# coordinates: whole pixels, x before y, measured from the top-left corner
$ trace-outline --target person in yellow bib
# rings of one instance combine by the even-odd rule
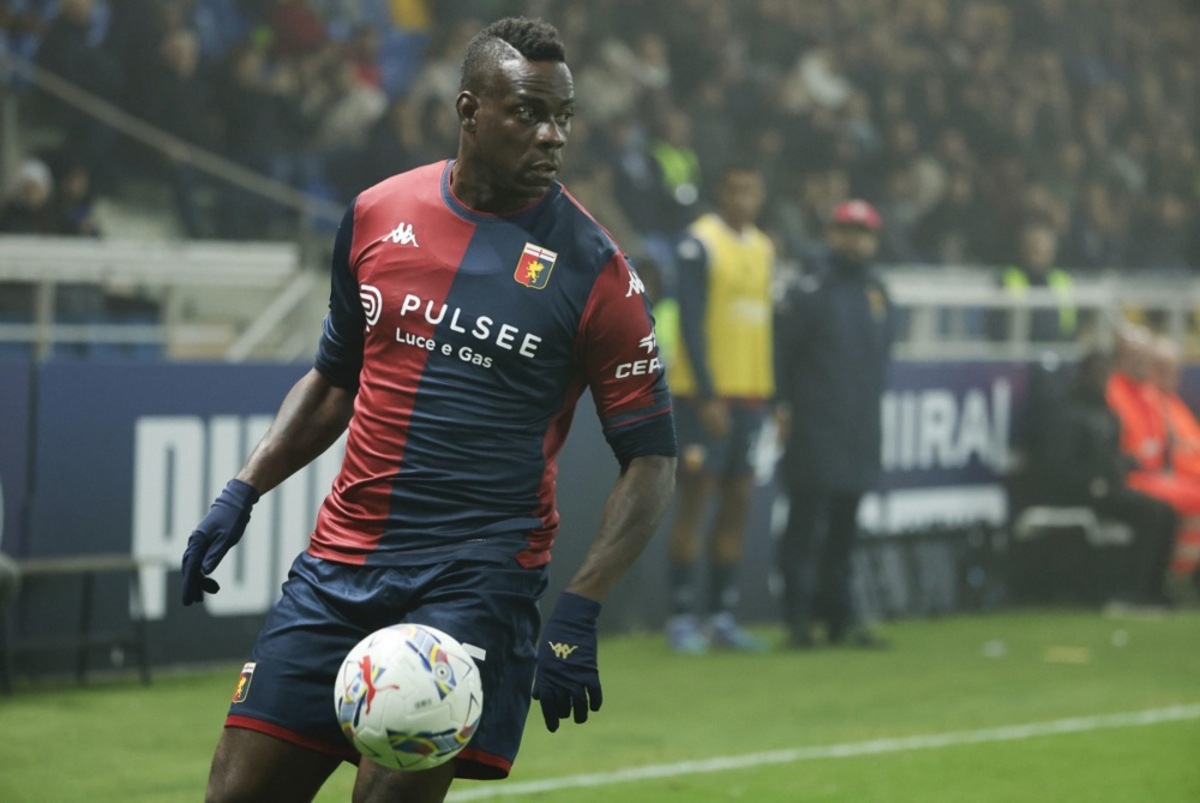
[[[763,175],[749,165],[730,164],[721,171],[716,188],[717,210],[700,216],[688,228],[676,251],[676,270],[679,337],[674,359],[668,364],[680,447],[676,514],[669,541],[669,585],[672,611],[666,629],[671,648],[695,654],[711,647],[757,651],[766,645],[737,624],[734,613],[739,594],[736,573],[747,525],[754,482],[752,457],[774,394],[772,315],[772,280],[775,258],[772,240],[754,224],[767,195]],[[704,605],[699,598],[698,565],[707,539],[708,594]]]
[[[1051,306],[1031,306],[1028,311],[1028,329],[1017,325],[1019,318],[1008,310],[998,310],[988,321],[989,333],[993,340],[1007,340],[1015,336],[1039,343],[1069,342],[1075,339],[1079,326],[1078,313],[1073,300],[1073,281],[1065,270],[1054,266],[1058,256],[1058,233],[1050,223],[1042,220],[1030,220],[1023,225],[1020,236],[1018,263],[1005,267],[1000,276],[1000,283],[1006,293],[1016,299],[1025,299],[1033,288],[1047,288],[1053,292],[1055,304]]]

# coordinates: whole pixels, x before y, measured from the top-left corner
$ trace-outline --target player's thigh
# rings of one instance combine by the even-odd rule
[[[677,477],[677,485],[681,488],[695,487],[697,479],[712,473],[714,452],[720,452],[722,439],[714,438],[706,429],[701,419],[699,401],[688,397],[678,397],[673,400],[674,416],[679,455]]]
[[[216,748],[206,792],[206,803],[300,803],[312,800],[321,786],[340,764],[340,759],[323,753],[313,751],[260,732],[238,728],[225,728]]]
[[[518,753],[527,716],[536,655],[536,642],[541,622],[538,604],[547,584],[545,568],[520,568],[514,561],[508,564],[453,562],[443,566],[434,585],[421,595],[420,605],[407,611],[406,620],[438,628],[462,642],[477,663],[483,687],[483,715],[473,737],[455,760],[458,777],[485,780],[506,778]]]
[[[440,803],[444,798],[455,776],[455,760],[433,768],[416,772],[404,772],[383,767],[364,759],[359,766],[353,793],[352,803]]]
[[[719,453],[714,452],[712,470],[727,481],[746,478],[753,478],[756,472],[759,446],[767,419],[767,408],[764,402],[756,400],[739,400],[732,403],[730,409],[730,432],[723,442]]]

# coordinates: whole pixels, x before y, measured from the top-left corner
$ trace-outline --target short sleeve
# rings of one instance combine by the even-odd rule
[[[625,257],[618,253],[603,268],[592,289],[581,322],[576,356],[583,367],[606,438],[622,464],[635,457],[650,454],[674,456],[676,447],[670,397],[649,306],[641,280]]]
[[[336,235],[331,263],[331,283],[329,311],[325,318],[314,367],[333,384],[345,388],[356,388],[361,367],[366,318],[350,256],[352,247],[356,204],[352,202],[347,209]]]

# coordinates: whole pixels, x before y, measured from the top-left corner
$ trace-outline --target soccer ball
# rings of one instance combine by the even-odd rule
[[[401,624],[378,630],[359,642],[344,658],[335,683],[334,698],[337,718],[344,733],[364,756],[383,766],[403,770],[420,770],[435,767],[454,757],[466,746],[477,728],[482,711],[483,696],[480,672],[462,644],[439,629],[417,624]]]

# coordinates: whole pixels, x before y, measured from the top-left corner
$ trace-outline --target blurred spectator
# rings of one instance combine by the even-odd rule
[[[574,159],[575,168],[568,189],[597,219],[604,221],[604,226],[633,258],[639,273],[646,251],[638,226],[626,216],[616,196],[613,164],[592,154],[586,143],[587,124],[573,126],[572,138],[573,144],[582,145]],[[661,290],[653,297],[657,300],[663,298]],[[656,274],[662,270],[655,267]]]
[[[336,173],[331,173],[329,177],[344,197],[352,197],[360,191],[390,176],[426,162],[412,154],[408,126],[409,106],[401,101],[393,101],[368,132],[364,147]]]
[[[910,263],[918,260],[919,256],[915,242],[916,230],[920,217],[920,209],[917,197],[916,174],[907,166],[893,163],[886,171],[881,193],[884,200],[879,205],[880,214],[887,224],[880,236],[880,260],[889,263]]]
[[[1162,388],[1170,381],[1156,352],[1154,337],[1142,327],[1127,325],[1118,330],[1116,357],[1106,390],[1106,402],[1120,423],[1119,446],[1128,463],[1126,481],[1129,487],[1169,505],[1178,515],[1178,524],[1171,542],[1171,552],[1183,544],[1185,553],[1200,542],[1200,480],[1175,469],[1174,451],[1175,447]]]
[[[359,80],[407,106],[401,139],[408,153],[445,155],[446,119],[426,120],[428,109],[449,108],[458,89],[459,52],[481,17],[510,13],[547,13],[561,21],[572,55],[575,81],[590,101],[579,113],[595,127],[592,143],[614,165],[614,189],[630,220],[654,243],[668,243],[695,213],[692,193],[734,147],[759,164],[781,209],[764,223],[792,259],[801,259],[814,236],[796,188],[831,174],[849,177],[849,194],[872,197],[888,222],[880,258],[889,261],[963,261],[998,267],[1017,259],[1018,228],[1031,215],[1051,218],[1061,238],[1060,263],[1073,270],[1197,267],[1200,262],[1200,99],[1200,75],[1191,44],[1200,38],[1200,10],[1171,0],[1108,4],[1095,0],[1031,0],[1013,5],[988,1],[806,4],[761,0],[688,0],[651,6],[631,0],[584,2],[376,0],[60,0],[31,0],[9,0],[0,16],[0,46],[20,56],[38,52],[38,62],[85,89],[143,116],[163,36],[185,28],[199,39],[201,89],[217,94],[229,154],[262,175],[316,192],[344,193],[357,183],[345,166],[369,160],[363,119],[341,118],[343,103],[375,120],[379,104],[342,78],[342,63],[352,64]],[[111,194],[126,174],[113,156],[113,133],[87,115],[37,92],[90,171],[98,194]],[[258,50],[261,110],[223,103],[227,83],[205,73],[207,68],[240,61],[248,50]],[[226,223],[240,236],[272,236],[272,226],[242,223],[237,199]],[[355,133],[329,155],[329,141],[341,136],[343,123]]]
[[[327,30],[323,21],[313,8],[310,0],[275,0],[274,6],[267,15],[267,25],[270,32],[271,47],[275,55],[284,57],[301,56],[317,49],[328,40]]]
[[[661,185],[659,195],[663,202],[662,221],[667,233],[676,233],[694,216],[701,193],[703,175],[701,166],[692,141],[692,120],[683,109],[673,106],[657,109],[652,121],[653,134],[648,145],[649,154],[657,165]]]
[[[1200,268],[1200,261],[1196,252],[1197,239],[1196,234],[1198,221],[1192,205],[1180,194],[1170,189],[1163,189],[1154,192],[1147,198],[1140,225],[1134,227],[1137,235],[1133,248],[1138,255],[1139,268],[1186,270]]]
[[[1133,563],[1117,601],[1138,605],[1162,605],[1168,602],[1165,589],[1167,567],[1174,544],[1177,516],[1170,506],[1129,486],[1126,477],[1133,463],[1119,448],[1121,423],[1107,404],[1105,390],[1109,381],[1109,359],[1103,354],[1091,352],[1080,362],[1072,390],[1056,405],[1050,426],[1046,428],[1035,469],[1040,478],[1041,502],[1048,504],[1087,506],[1101,516],[1128,524],[1133,532]]]
[[[575,74],[575,80],[578,94],[589,99],[587,118],[595,125],[604,125],[622,115],[627,115],[637,107],[641,86],[633,72],[634,60],[632,50],[619,38],[607,38],[593,44],[585,40],[586,54]]]
[[[249,25],[239,6],[239,0],[195,0],[192,16],[192,23],[199,39],[201,55],[206,64],[218,64],[233,47],[237,46],[249,33]]]
[[[1073,209],[1077,206],[1087,167],[1087,152],[1081,144],[1074,140],[1066,140],[1056,150],[1051,158],[1043,180],[1052,195],[1068,209]]]
[[[201,182],[201,176],[188,160],[187,144],[210,148],[215,144],[208,83],[199,76],[200,56],[199,40],[190,29],[177,28],[162,35],[142,100],[142,108],[147,120],[181,141],[181,146],[172,145],[168,152],[151,166],[170,178],[177,215],[184,233],[188,238],[199,238],[207,233],[195,198]]]
[[[810,109],[815,106],[838,109],[849,100],[854,87],[841,71],[837,50],[828,46],[818,46],[801,50],[782,86],[780,101],[785,110],[793,113]]]
[[[843,170],[831,168],[824,171],[799,176],[782,190],[783,194],[774,205],[776,218],[775,227],[779,229],[788,253],[792,255],[802,264],[811,264],[825,250],[825,235],[830,211],[841,201],[848,199],[850,192],[850,179]]]
[[[973,172],[963,169],[956,169],[949,174],[945,194],[919,221],[913,233],[913,243],[919,262],[935,264],[979,265],[983,263],[991,233],[987,210],[978,197]]]
[[[121,78],[117,63],[104,46],[108,31],[107,6],[93,0],[62,0],[57,14],[50,22],[42,35],[36,58],[38,66],[58,77],[104,100],[117,100]],[[116,173],[111,158],[116,135],[110,128],[76,107],[47,94],[42,99],[47,116],[60,123],[68,140],[75,143],[98,185],[105,191],[112,188]]]
[[[1004,269],[1000,277],[1001,285],[1009,297],[1018,300],[1027,298],[1031,289],[1050,290],[1054,296],[1054,304],[1021,306],[995,310],[988,320],[989,335],[996,340],[1018,339],[1041,343],[1058,343],[1074,340],[1079,327],[1078,312],[1073,300],[1073,281],[1067,272],[1057,267],[1058,235],[1051,224],[1042,220],[1030,220],[1020,229],[1019,260]],[[1020,322],[1025,319],[1029,322],[1022,327]]]
[[[221,110],[222,150],[224,155],[245,167],[280,181],[289,182],[297,172],[298,145],[303,135],[304,120],[301,112],[297,71],[289,65],[272,68],[268,65],[262,48],[248,44],[233,51],[216,87],[216,106]],[[238,239],[269,238],[271,220],[278,214],[267,202],[241,187],[231,186],[225,188],[218,225],[222,236]]]
[[[5,191],[4,205],[0,210],[0,232],[19,234],[59,234],[58,220],[54,204],[54,180],[50,169],[44,161],[34,158],[27,158],[18,166]]]
[[[1070,223],[1068,247],[1065,262],[1073,267],[1088,269],[1119,268],[1129,267],[1130,257],[1128,232],[1130,225],[1128,204],[1123,197],[1116,194],[1104,180],[1090,179],[1084,185]]]
[[[1122,451],[1133,459],[1137,467],[1150,472],[1160,472],[1166,463],[1166,435],[1162,419],[1145,390],[1145,386],[1150,376],[1151,345],[1152,337],[1144,327],[1127,324],[1117,330],[1112,364],[1108,371],[1106,398],[1109,406],[1121,421],[1120,446]]]
[[[94,237],[100,236],[101,232],[95,217],[95,199],[90,174],[86,166],[69,160],[58,167],[57,191],[55,201],[57,223],[56,228],[59,234]]]
[[[346,46],[346,53],[359,81],[373,87],[382,88],[383,78],[379,62],[382,40],[379,30],[370,26],[363,26],[354,30]]]
[[[331,64],[331,88],[329,102],[324,106],[315,122],[315,129],[310,141],[317,149],[327,152],[360,150],[365,146],[370,130],[387,109],[387,98],[378,86],[363,78],[359,67],[352,60]]]
[[[459,90],[461,65],[461,55],[470,39],[480,27],[480,20],[472,17],[455,21],[436,31],[427,49],[423,65],[405,97],[414,111],[431,107],[431,102],[451,107]],[[413,125],[417,126],[420,118],[414,115]]]
[[[1179,395],[1181,356],[1179,345],[1169,337],[1157,336],[1149,343],[1148,380],[1155,386],[1165,425],[1165,436],[1169,445],[1167,452],[1166,468],[1171,471],[1200,480],[1200,424],[1187,404]]]
[[[1151,342],[1149,377],[1156,389],[1167,440],[1167,470],[1176,474],[1183,480],[1195,483],[1200,482],[1200,424],[1194,412],[1179,394],[1181,355],[1179,345],[1169,337],[1159,336]],[[1200,564],[1200,523],[1193,519],[1181,521],[1174,555],[1170,567],[1174,589],[1195,591],[1194,582],[1200,579],[1197,569]]]
[[[87,193],[86,169],[76,165],[70,167],[64,175],[67,206],[57,198],[54,175],[46,162],[37,158],[27,158],[19,164],[6,189],[4,204],[0,209],[0,233],[50,236],[95,233],[94,225],[86,212],[79,220],[66,215],[80,212],[75,205],[85,205]],[[93,323],[103,318],[105,298],[103,289],[97,284],[59,283],[55,295],[55,317],[58,322],[72,324]],[[0,295],[5,297],[0,309],[3,314],[25,317],[30,314],[34,300],[31,286],[24,284],[14,285],[6,283],[0,290]],[[87,353],[87,345],[80,343],[59,346],[58,353],[68,355],[82,355]]]
[[[650,155],[644,127],[634,116],[628,115],[615,120],[609,130],[606,155],[614,167],[614,189],[617,200],[629,219],[637,222],[644,236],[651,240],[664,240],[669,227],[663,212],[661,199],[663,182],[659,165]],[[653,254],[660,264],[668,265],[673,261],[672,247],[665,245]]]

